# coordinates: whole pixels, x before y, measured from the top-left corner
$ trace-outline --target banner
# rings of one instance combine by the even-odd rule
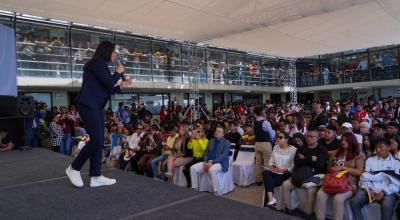
[[[17,96],[17,85],[16,52],[15,31],[11,28],[0,24],[0,76],[1,82],[0,91],[0,95],[13,96]]]

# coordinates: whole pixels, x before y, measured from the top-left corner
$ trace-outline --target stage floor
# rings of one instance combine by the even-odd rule
[[[163,183],[146,177],[135,175],[133,173],[105,167],[103,171],[104,175],[117,178],[117,184],[112,186],[93,188],[89,188],[88,167],[84,167],[82,174],[85,184],[84,188],[74,188],[65,175],[65,169],[73,158],[38,148],[30,151],[14,151],[0,153],[0,219],[69,219],[199,219],[239,219],[243,220],[254,219],[298,219],[291,216],[265,208],[260,208],[234,201],[207,193],[203,193],[170,184]]]

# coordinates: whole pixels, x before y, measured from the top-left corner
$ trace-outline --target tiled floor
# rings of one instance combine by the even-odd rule
[[[245,187],[243,187],[235,185],[235,190],[223,196],[226,198],[241,202],[259,207],[261,207],[262,201],[262,195],[264,187],[262,184],[262,186],[258,186],[255,184]]]

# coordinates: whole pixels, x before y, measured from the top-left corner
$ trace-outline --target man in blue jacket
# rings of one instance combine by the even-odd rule
[[[229,168],[229,157],[230,147],[231,143],[226,139],[224,137],[224,129],[221,127],[217,127],[214,136],[215,138],[211,139],[206,150],[203,162],[195,163],[190,169],[192,184],[193,189],[199,189],[198,183],[199,179],[199,175],[205,172],[208,172],[211,178],[213,186],[213,191],[218,192],[220,188],[217,174],[220,172],[227,172]]]

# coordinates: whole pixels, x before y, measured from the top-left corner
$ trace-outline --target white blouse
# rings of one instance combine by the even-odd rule
[[[297,150],[298,149],[293,146],[289,145],[290,146],[286,149],[282,149],[278,146],[280,145],[275,145],[274,149],[273,149],[271,157],[269,161],[269,166],[270,166],[274,165],[283,169],[287,169],[291,172],[294,166],[294,157],[296,153]]]

